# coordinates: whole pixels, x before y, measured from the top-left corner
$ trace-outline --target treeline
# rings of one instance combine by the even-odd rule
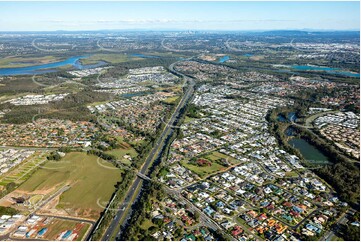
[[[339,162],[334,164],[325,166],[320,169],[315,170],[315,173],[331,185],[336,191],[339,195],[342,200],[348,202],[352,206],[357,207],[359,206],[360,192],[360,179],[359,168],[355,164],[348,162]]]
[[[19,211],[15,209],[10,207],[6,207],[0,206],[0,215],[11,215],[9,216],[15,215],[19,213]]]

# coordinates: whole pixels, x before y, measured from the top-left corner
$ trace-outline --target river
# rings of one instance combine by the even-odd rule
[[[99,63],[88,65],[82,65],[79,59],[83,59],[88,57],[86,56],[74,56],[76,57],[71,57],[63,61],[60,61],[46,64],[14,68],[0,68],[0,76],[26,75],[42,74],[45,73],[53,72],[58,71],[54,69],[57,68],[62,67],[67,65],[71,65],[76,69],[80,70],[85,69],[95,68],[106,64],[106,62],[102,61],[97,62]]]
[[[288,141],[289,144],[298,150],[307,161],[313,164],[326,164],[330,163],[329,159],[324,155],[314,146],[309,143],[305,140],[301,138],[293,138]]]

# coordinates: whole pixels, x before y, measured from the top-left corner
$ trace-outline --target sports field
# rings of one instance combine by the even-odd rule
[[[122,171],[116,168],[108,162],[102,160],[95,156],[79,152],[73,152],[68,154],[59,161],[49,161],[32,175],[29,179],[18,188],[17,192],[37,194],[44,194],[48,195],[54,193],[62,187],[69,185],[70,189],[61,194],[59,201],[55,208],[67,211],[76,216],[95,219],[99,217],[99,213],[104,209],[98,204],[109,200],[115,189],[114,185],[121,180],[121,175]]]

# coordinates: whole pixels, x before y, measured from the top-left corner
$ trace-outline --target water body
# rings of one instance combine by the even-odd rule
[[[277,116],[277,121],[282,122],[295,122],[297,119],[298,118],[295,112],[289,112],[291,113],[287,113],[287,117],[283,116],[285,115],[279,114]]]
[[[68,65],[72,65],[75,69],[86,69],[98,67],[106,64],[106,62],[102,61],[99,62],[95,64],[87,65],[82,65],[80,61],[80,59],[86,58],[88,56],[75,56],[62,61],[39,65],[25,67],[13,68],[0,68],[0,76],[22,75],[30,75],[47,73],[56,71],[55,68],[57,68]]]
[[[162,58],[159,56],[151,55],[147,55],[136,53],[130,55],[134,57],[145,58]]]
[[[300,138],[293,138],[288,141],[289,144],[295,148],[299,150],[303,157],[308,161],[313,164],[326,164],[330,163],[329,159],[324,155],[314,146],[309,143],[305,140]]]
[[[282,122],[287,122],[287,120],[283,115],[279,114],[277,116],[277,121]]]
[[[218,63],[223,63],[231,59],[230,58],[229,56],[224,56],[222,57],[218,60]]]
[[[352,77],[360,77],[360,74],[342,70],[338,68],[324,67],[320,66],[302,65],[292,65],[291,68],[295,70],[306,71],[325,71],[326,73],[333,74],[337,74]]]
[[[297,116],[295,112],[291,112],[289,113],[288,113],[287,117],[289,121],[294,122],[296,121],[298,117]]]

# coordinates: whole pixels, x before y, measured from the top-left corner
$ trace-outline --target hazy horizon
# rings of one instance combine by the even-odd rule
[[[107,30],[114,31],[120,30],[176,31],[192,30],[197,31],[259,31],[282,30],[348,31],[360,31],[359,17],[360,18],[359,2],[0,2],[0,32],[15,31],[20,32],[67,31],[102,31]]]

